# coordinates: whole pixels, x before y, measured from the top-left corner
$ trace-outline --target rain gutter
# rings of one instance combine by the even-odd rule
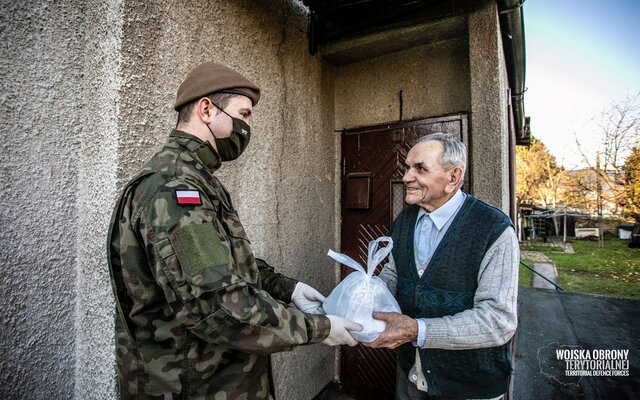
[[[516,143],[519,145],[528,145],[530,140],[529,127],[529,119],[525,118],[524,103],[526,60],[525,33],[524,29],[523,4],[525,0],[498,0],[499,17],[508,77],[511,94],[511,104],[513,115]]]

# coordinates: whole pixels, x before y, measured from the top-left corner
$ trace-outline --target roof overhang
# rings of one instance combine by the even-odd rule
[[[309,22],[309,53],[314,54],[322,47],[322,58],[335,65],[341,65],[393,51],[419,45],[463,36],[466,32],[465,15],[478,9],[495,0],[300,0],[310,9]],[[524,26],[522,8],[522,0],[497,0],[500,17],[500,25],[510,89],[512,96],[511,104],[516,134],[516,144],[529,144],[529,125],[524,113],[525,53]]]

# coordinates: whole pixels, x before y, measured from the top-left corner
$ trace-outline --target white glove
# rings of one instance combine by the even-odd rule
[[[326,298],[314,288],[302,282],[298,282],[295,287],[291,299],[292,301],[298,309],[306,313],[315,314],[326,314],[322,306],[322,305]]]
[[[363,328],[362,325],[350,321],[335,315],[327,315],[331,324],[329,336],[322,342],[330,346],[342,345],[346,344],[352,347],[359,343],[350,335],[349,331],[361,332]]]

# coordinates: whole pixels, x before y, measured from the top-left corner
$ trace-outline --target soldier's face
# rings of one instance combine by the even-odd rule
[[[438,163],[443,150],[443,145],[438,141],[427,141],[415,145],[409,152],[406,159],[407,170],[403,177],[406,190],[405,202],[409,204],[417,204],[431,212],[443,205],[455,192],[457,188],[453,174],[455,169],[448,169]]]
[[[232,119],[228,116],[244,120],[250,127],[252,120],[252,101],[246,96],[239,95],[230,98],[228,103],[224,110],[228,115],[222,112],[218,112],[213,118],[212,122],[210,125],[211,129],[217,138],[225,138],[230,136],[232,131],[233,126]]]

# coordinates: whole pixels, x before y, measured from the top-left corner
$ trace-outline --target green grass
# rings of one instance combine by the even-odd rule
[[[521,250],[541,251],[554,262],[558,271],[558,284],[567,291],[587,293],[640,299],[640,249],[628,249],[627,241],[615,239],[604,240],[604,248],[599,248],[597,241],[576,240],[571,243],[576,254],[569,254],[562,252],[559,248],[541,243],[535,243],[521,246]],[[530,286],[531,278],[531,272],[521,266],[520,271],[520,284],[524,286]],[[532,266],[533,262],[529,260],[523,260],[527,265]]]
[[[531,286],[533,272],[532,272],[528,269],[522,266],[520,266],[519,273],[519,285],[527,287]],[[520,260],[523,262],[528,266],[532,268],[533,266],[533,261],[525,259]]]

